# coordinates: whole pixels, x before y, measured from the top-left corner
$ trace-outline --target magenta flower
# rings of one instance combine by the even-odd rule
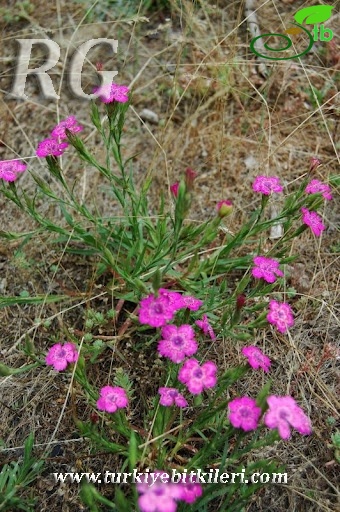
[[[274,259],[268,258],[264,256],[257,256],[252,260],[256,266],[252,269],[252,275],[256,278],[260,279],[263,278],[266,282],[270,283],[274,283],[277,277],[283,277],[283,272],[279,268],[279,262]]]
[[[215,386],[217,382],[217,376],[216,378],[217,368],[213,362],[209,361],[200,366],[198,361],[194,358],[191,359],[186,360],[179,372],[178,380],[187,386],[188,390],[195,395],[199,394],[205,389],[211,388]]]
[[[322,219],[316,212],[312,211],[310,211],[306,208],[301,208],[303,215],[302,217],[303,223],[310,227],[312,231],[317,237],[321,235],[322,231],[324,231],[326,228],[322,221]]]
[[[258,347],[250,345],[252,346],[244,347],[241,352],[248,360],[248,362],[252,368],[257,369],[262,368],[266,374],[269,370],[271,363],[270,359],[265,355],[263,353]]]
[[[230,200],[223,200],[219,202],[218,202],[216,206],[217,212],[218,212],[218,216],[221,218],[225,217],[231,214],[233,208],[232,201]]]
[[[173,310],[175,312],[179,310],[184,307],[183,306],[182,296],[180,293],[169,290],[162,288],[160,288],[158,292],[160,296],[166,297],[169,300],[170,306]]]
[[[281,186],[279,178],[274,176],[270,177],[261,175],[256,177],[253,183],[252,187],[254,191],[259,192],[265,195],[270,195],[272,192],[279,193],[283,191],[283,187]]]
[[[202,305],[203,303],[204,302],[191,296],[182,296],[182,308],[187,308],[193,311],[197,311]]]
[[[216,336],[208,320],[208,318],[206,314],[204,314],[202,318],[202,320],[199,320],[195,321],[195,324],[199,327],[201,328],[205,335],[209,335],[212,340],[216,340]]]
[[[15,181],[18,178],[17,173],[19,173],[23,172],[27,169],[27,165],[26,165],[22,163],[18,160],[7,160],[3,161],[0,161],[0,179],[3,179],[4,181],[11,182]]]
[[[249,431],[257,429],[259,419],[261,415],[261,408],[256,405],[256,401],[248,397],[243,397],[241,398],[237,398],[228,403],[229,411],[229,419],[232,425],[236,428],[240,428],[245,431]]]
[[[161,396],[160,400],[160,404],[164,406],[169,406],[176,405],[179,407],[187,407],[188,403],[181,393],[175,388],[161,387],[158,391]]]
[[[264,417],[264,422],[267,427],[271,429],[277,428],[280,436],[283,439],[289,439],[291,435],[290,427],[294,427],[301,435],[308,435],[312,433],[312,428],[310,420],[296,402],[291,396],[287,396],[281,397],[272,395],[267,398],[267,401],[269,408]]]
[[[63,142],[59,143],[56,139],[45,139],[39,143],[36,151],[36,155],[39,157],[54,156],[58,156],[62,155],[69,144],[67,142]]]
[[[179,183],[179,181],[175,182],[174,184],[170,186],[170,190],[174,196],[175,197],[179,196],[178,195]]]
[[[203,493],[202,485],[201,484],[196,482],[194,477],[190,477],[192,478],[192,482],[188,482],[182,483],[182,491],[181,500],[187,503],[191,504],[195,502],[197,498],[199,498]]]
[[[269,305],[269,312],[267,315],[267,319],[271,324],[275,325],[279,332],[284,333],[292,326],[294,325],[294,320],[293,313],[289,304],[287,303],[280,303],[274,300],[270,300]]]
[[[120,408],[124,408],[128,406],[128,398],[124,389],[120,387],[113,387],[108,385],[101,388],[100,392],[100,396],[97,402],[97,408],[102,411],[105,411],[109,413],[113,413]]]
[[[49,350],[46,356],[46,364],[53,366],[55,370],[60,371],[65,370],[69,363],[73,363],[77,361],[79,356],[76,346],[72,342],[68,342],[63,345],[59,343],[52,346]]]
[[[160,293],[158,297],[151,295],[146,298],[142,299],[140,303],[139,316],[139,322],[142,324],[147,324],[153,327],[160,327],[165,325],[169,321],[173,319],[176,308],[171,302],[168,296]]]
[[[57,124],[53,130],[52,130],[51,134],[53,138],[62,139],[67,139],[67,136],[65,130],[67,129],[73,134],[77,133],[83,130],[83,127],[80,125],[78,125],[78,121],[76,120],[75,116],[69,116],[69,117]]]
[[[176,512],[177,508],[177,504],[176,501],[182,499],[183,489],[183,484],[179,483],[177,484],[170,482],[170,475],[164,471],[156,470],[151,473],[146,473],[139,479],[144,481],[141,483],[137,483],[137,489],[139,494],[138,503],[141,512]],[[151,483],[155,480],[155,483]]]
[[[195,334],[193,328],[189,325],[184,324],[179,327],[172,325],[167,325],[162,328],[161,334],[163,339],[158,342],[158,350],[161,356],[167,357],[175,363],[179,363],[183,361],[186,356],[191,356],[196,353],[198,349],[198,345],[195,339],[194,340]]]
[[[128,101],[128,97],[129,87],[120,85],[113,83],[110,84],[106,84],[99,87],[94,88],[94,92],[99,98],[103,103],[111,103],[114,101],[121,103],[124,103]]]
[[[332,200],[331,190],[328,184],[322,182],[316,179],[313,179],[307,186],[305,190],[305,192],[309,194],[322,193],[322,196],[327,200]]]

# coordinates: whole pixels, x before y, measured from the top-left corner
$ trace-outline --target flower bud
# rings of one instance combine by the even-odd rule
[[[175,196],[173,197],[177,197],[178,195],[179,182],[178,181],[176,182],[172,185],[171,184],[170,189],[172,193]]]
[[[189,168],[187,168],[185,172],[185,181],[186,187],[188,191],[192,190],[193,188],[194,181],[197,176],[197,174],[193,169]]]
[[[232,203],[230,200],[223,200],[219,202],[218,203],[216,207],[218,214],[219,217],[222,218],[227,216],[231,214],[233,208]]]
[[[246,299],[245,295],[240,294],[236,299],[236,308],[238,311],[242,309],[245,305],[246,301]]]
[[[310,172],[314,171],[315,169],[321,165],[321,161],[316,157],[311,157],[310,162]]]

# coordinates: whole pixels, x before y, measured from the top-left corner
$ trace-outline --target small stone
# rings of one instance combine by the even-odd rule
[[[143,109],[139,114],[142,120],[147,121],[148,121],[153,124],[158,124],[159,122],[159,117],[156,113],[149,109]]]

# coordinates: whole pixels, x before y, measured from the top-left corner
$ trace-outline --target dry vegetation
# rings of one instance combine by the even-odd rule
[[[0,51],[0,159],[33,156],[37,144],[61,118],[74,113],[86,129],[88,144],[100,155],[101,149],[90,126],[88,102],[72,97],[65,82],[67,55],[84,40],[101,37],[119,39],[118,55],[113,56],[101,46],[89,53],[83,76],[84,91],[90,92],[96,76],[95,64],[100,61],[106,70],[117,69],[120,84],[133,84],[133,100],[125,130],[126,155],[134,155],[133,171],[140,181],[147,173],[154,177],[151,193],[156,205],[160,189],[168,189],[188,165],[199,172],[191,218],[201,219],[212,215],[218,199],[231,198],[235,209],[227,227],[232,231],[242,224],[254,200],[250,185],[255,174],[269,172],[279,175],[287,188],[308,171],[310,158],[316,155],[323,164],[318,170],[320,180],[339,173],[339,114],[340,52],[338,35],[329,43],[315,43],[313,51],[299,61],[267,61],[267,78],[258,73],[258,62],[250,49],[243,1],[193,1],[171,2],[171,9],[161,9],[162,1],[146,15],[142,1],[124,15],[111,0],[97,1],[89,15],[84,16],[91,3],[60,0],[49,3],[31,0],[29,8],[14,0],[3,0],[1,5],[8,15],[0,21],[2,43]],[[247,511],[333,511],[337,510],[339,469],[330,440],[339,425],[339,242],[337,231],[339,220],[339,194],[334,189],[334,200],[325,206],[323,213],[327,229],[320,242],[305,231],[300,245],[291,249],[301,257],[289,268],[294,310],[300,312],[288,337],[269,329],[259,333],[260,345],[273,360],[273,392],[293,395],[312,419],[314,431],[312,437],[293,436],[291,443],[281,442],[266,451],[266,456],[286,465],[290,483],[283,487],[267,487],[257,494]],[[67,303],[0,308],[0,345],[3,362],[17,369],[27,361],[21,346],[31,342],[41,354],[69,328],[81,330],[86,307],[101,311],[118,303],[106,291],[107,276],[100,281],[93,281],[95,262],[65,253],[65,247],[54,246],[43,233],[25,243],[0,241],[0,295],[10,296],[61,293],[69,297]],[[50,477],[51,471],[102,471],[116,467],[114,457],[100,452],[94,455],[85,439],[80,438],[73,420],[87,417],[92,412],[75,387],[70,396],[69,377],[41,366],[27,374],[1,378],[1,414],[0,436],[6,449],[0,449],[0,463],[21,459],[23,440],[34,430],[37,455],[53,440],[44,472],[25,493],[38,498],[37,511],[82,511],[75,486],[55,486]],[[6,98],[13,75],[17,50],[15,39],[49,37],[60,44],[63,56],[51,75],[61,97],[58,102],[43,99],[34,79],[27,80],[28,102]],[[121,339],[118,352],[106,351],[93,367],[92,381],[100,386],[102,373],[121,366],[140,387],[140,401],[146,401],[154,382],[148,380],[162,372],[161,362],[150,363],[146,355],[131,358],[132,332]],[[97,174],[68,160],[65,167],[68,177],[76,179],[79,193],[106,216],[118,209]],[[262,30],[275,32],[292,19],[292,14],[309,2],[257,0],[258,15]],[[1,197],[1,229],[22,232],[34,227]],[[234,342],[225,338],[213,351],[224,367],[241,363]],[[339,32],[339,2],[334,1],[333,17],[326,25]],[[143,109],[151,109],[158,117],[158,124],[141,119]],[[35,171],[46,175],[45,163],[33,158]],[[28,172],[19,180],[22,187],[32,187]],[[259,385],[248,378],[243,391]],[[116,326],[110,325],[103,334],[115,334]],[[41,206],[51,213],[48,204]],[[110,489],[102,489],[109,497]]]

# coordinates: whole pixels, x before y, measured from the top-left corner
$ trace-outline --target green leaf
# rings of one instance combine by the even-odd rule
[[[331,177],[330,175],[329,182],[330,184],[335,187],[340,187],[340,175],[332,175]]]
[[[138,450],[138,445],[136,435],[134,431],[131,431],[129,446],[129,465],[131,470],[132,470],[137,466],[138,456],[139,455]]]
[[[326,5],[315,5],[317,6],[312,6],[304,8],[300,10],[294,15],[294,19],[299,23],[311,24],[322,23],[328,20],[331,16],[331,12],[334,6]]]
[[[270,388],[272,383],[270,379],[264,386],[260,392],[259,393],[256,400],[258,406],[261,407],[263,413],[267,408],[268,406],[266,400],[269,394]]]

